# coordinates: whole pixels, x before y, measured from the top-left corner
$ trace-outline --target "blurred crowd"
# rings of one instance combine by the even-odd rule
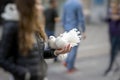
[[[46,76],[47,67],[45,62],[44,59],[46,59],[53,58],[53,62],[58,63],[62,63],[62,64],[66,69],[68,74],[71,74],[77,71],[79,71],[78,70],[75,65],[77,55],[78,47],[81,45],[72,48],[70,47],[72,46],[68,45],[62,49],[52,49],[49,47],[46,48],[48,49],[44,49],[44,43],[48,40],[50,36],[56,36],[55,33],[56,24],[58,23],[62,23],[62,28],[63,26],[64,31],[69,31],[74,28],[77,28],[80,32],[81,30],[82,40],[84,40],[87,38],[86,33],[86,25],[85,20],[89,18],[85,18],[89,15],[85,15],[83,5],[81,0],[67,0],[65,1],[63,6],[61,6],[62,10],[61,12],[62,16],[62,18],[59,13],[58,8],[59,5],[58,0],[49,0],[48,3],[49,3],[48,7],[44,7],[42,3],[42,0],[12,0],[0,0],[0,25],[3,29],[3,33],[0,44],[0,67],[9,72],[13,75],[15,80],[42,80],[47,79]],[[115,71],[119,71],[120,69],[120,65],[117,61],[116,58],[117,58],[120,51],[120,5],[119,1],[115,0],[111,0],[109,3],[108,8],[105,12],[108,14],[104,17],[103,21],[108,24],[109,31],[108,29],[110,48],[111,46],[110,51],[109,57],[110,59],[108,67],[104,73],[104,76],[107,76],[108,74],[112,69],[115,64],[117,66],[115,70]],[[60,54],[66,54],[64,53],[68,53],[68,55],[65,60],[61,62],[58,58],[57,56]],[[34,46],[32,45],[37,44],[38,44],[36,49],[36,45]],[[35,9],[39,9],[39,11],[37,10]]]

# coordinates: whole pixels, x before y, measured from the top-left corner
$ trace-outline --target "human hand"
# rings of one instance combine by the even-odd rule
[[[114,20],[119,20],[120,18],[120,16],[118,15],[113,15],[110,17]]]
[[[69,45],[71,44],[68,45],[65,47],[64,48],[55,50],[54,54],[56,55],[56,56],[60,54],[64,54],[70,52],[72,47]]]
[[[82,33],[83,40],[87,39],[86,38],[86,33],[84,33],[86,32]]]

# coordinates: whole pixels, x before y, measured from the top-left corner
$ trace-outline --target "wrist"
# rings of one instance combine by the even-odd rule
[[[59,55],[56,50],[55,52],[54,50],[54,55],[57,56]]]

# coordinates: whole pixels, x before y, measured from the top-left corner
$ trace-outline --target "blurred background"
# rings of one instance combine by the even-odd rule
[[[78,71],[72,74],[68,74],[67,75],[66,70],[64,67],[61,63],[53,63],[53,60],[46,60],[48,64],[49,67],[48,72],[48,80],[119,80],[120,76],[120,72],[119,69],[116,71],[115,72],[116,66],[117,65],[113,66],[113,68],[107,76],[104,76],[104,73],[107,68],[109,63],[110,53],[110,47],[109,36],[108,32],[109,28],[108,24],[104,21],[104,19],[108,14],[109,9],[111,0],[81,0],[81,2],[83,6],[84,13],[86,21],[86,33],[87,37],[86,40],[82,41],[78,50],[78,53],[76,62],[76,66],[78,69]],[[57,0],[58,2],[58,14],[60,15],[60,19],[62,15],[62,11],[64,3],[67,0]],[[61,22],[59,23],[57,23],[55,29],[55,35],[59,35],[59,34],[64,32]],[[0,73],[0,80],[8,80],[9,74],[6,74],[1,68]],[[43,0],[43,4],[45,7],[46,9],[48,6],[48,1],[50,0]],[[120,55],[117,55],[116,62],[117,60],[120,65]],[[0,34],[2,34],[2,27],[0,27]],[[115,0],[119,2],[120,0]]]
[[[96,23],[100,23],[102,18],[106,16],[106,12],[109,6],[110,2],[110,0],[80,0],[82,4],[84,9],[84,13],[86,17],[86,20],[89,22]],[[66,0],[58,0],[59,5],[58,3],[59,7],[58,8],[59,14],[59,15],[63,15],[61,14],[62,12],[63,6]],[[48,1],[50,0],[43,0],[43,5],[44,3],[45,7],[48,7]]]

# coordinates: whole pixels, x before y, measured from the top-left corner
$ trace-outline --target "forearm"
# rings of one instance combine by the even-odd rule
[[[82,29],[83,34],[86,30],[85,22],[83,21],[79,24],[81,24],[80,26]]]
[[[113,20],[118,21],[120,20],[120,16],[119,15],[115,15],[113,14],[109,17]]]
[[[58,17],[56,17],[55,20],[56,23],[60,22],[60,18]]]

